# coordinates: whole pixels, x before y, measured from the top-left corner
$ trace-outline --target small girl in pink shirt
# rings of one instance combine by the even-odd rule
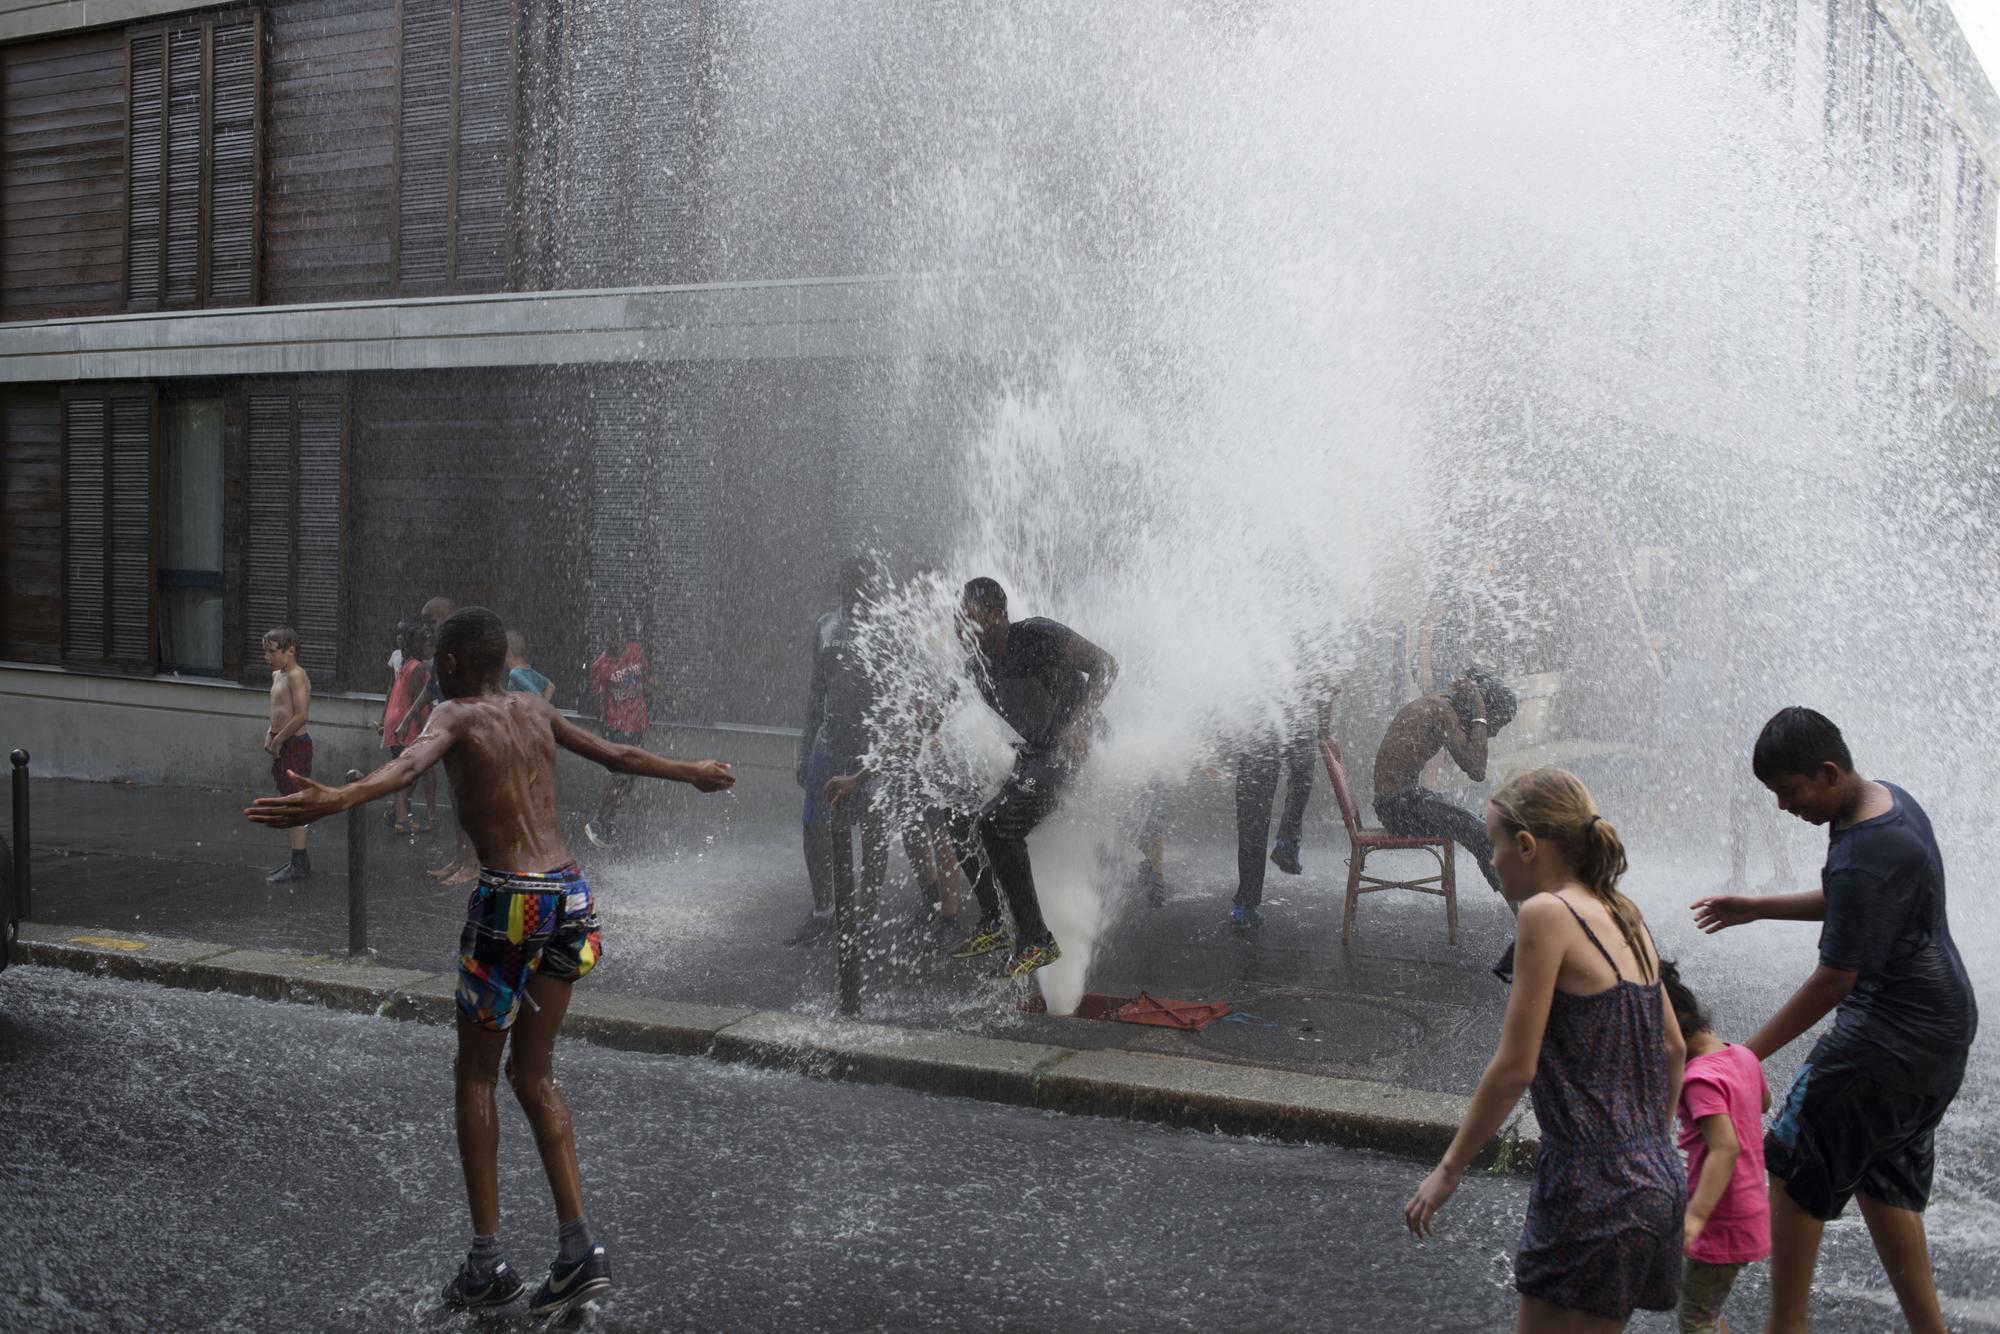
[[[1660,974],[1688,1047],[1678,1110],[1680,1148],[1688,1155],[1689,1201],[1685,1218],[1685,1265],[1677,1323],[1682,1334],[1705,1334],[1725,1330],[1721,1310],[1743,1265],[1768,1258],[1771,1248],[1769,1201],[1766,1189],[1762,1118],[1772,1101],[1758,1060],[1747,1048],[1723,1041],[1714,1031],[1711,1020],[1670,961],[1661,960]]]

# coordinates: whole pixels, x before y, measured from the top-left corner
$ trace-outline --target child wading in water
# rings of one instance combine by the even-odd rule
[[[605,738],[614,744],[640,746],[650,726],[650,695],[664,693],[659,681],[653,675],[647,655],[624,616],[614,615],[605,621],[604,648],[589,667],[589,680],[598,705]],[[585,837],[596,847],[612,847],[617,837],[615,823],[620,802],[631,786],[631,777],[615,774],[606,780],[595,816],[584,824]]]
[[[429,714],[429,668],[425,660],[430,631],[420,622],[404,623],[399,649],[401,662],[385,705],[382,727],[383,742],[392,759],[400,755],[420,734]],[[397,791],[392,807],[393,823],[396,833],[413,834],[408,791]],[[434,825],[436,820],[435,791],[433,787],[427,825]]]
[[[507,634],[508,647],[507,668],[507,690],[538,694],[546,700],[552,700],[555,690],[554,682],[526,662],[526,639],[519,631],[509,630]]]
[[[604,1247],[593,1245],[587,1228],[570,1114],[552,1073],[553,1042],[569,1003],[572,983],[592,970],[600,956],[600,932],[592,893],[559,833],[555,805],[555,751],[558,745],[618,773],[686,782],[705,792],[729,788],[735,781],[728,765],[710,760],[682,762],[604,740],[576,726],[537,695],[504,691],[506,631],[492,612],[470,607],[448,618],[437,635],[434,668],[443,697],[424,730],[400,755],[358,782],[333,789],[300,777],[296,794],[258,800],[246,813],[257,823],[293,829],[407,787],[442,760],[450,779],[457,816],[478,855],[481,868],[461,936],[455,1093],[457,1133],[474,1230],[472,1250],[444,1293],[446,1304],[466,1310],[514,1301],[525,1287],[502,1257],[499,1242],[497,1075],[511,1033],[510,1082],[531,1126],[555,1200],[560,1252],[529,1308],[537,1317],[569,1311],[609,1290],[610,1278]]]
[[[1688,1155],[1689,1200],[1685,1224],[1686,1257],[1678,1317],[1680,1334],[1722,1334],[1722,1309],[1743,1266],[1769,1257],[1771,1246],[1770,1213],[1765,1189],[1761,1118],[1772,1102],[1758,1059],[1748,1048],[1723,1041],[1715,1032],[1708,1015],[1670,961],[1661,962],[1661,976],[1685,1039],[1688,1053],[1679,1108],[1681,1149]]]
[[[1943,863],[1928,817],[1911,793],[1858,774],[1839,728],[1814,710],[1793,706],[1771,717],[1755,742],[1751,768],[1782,810],[1829,831],[1820,890],[1786,895],[1709,897],[1693,904],[1696,926],[1710,933],[1759,919],[1821,922],[1817,965],[1789,1000],[1744,1045],[1761,1060],[1779,1052],[1832,1011],[1833,1023],[1811,1048],[1763,1145],[1770,1176],[1772,1314],[1767,1329],[1779,1334],[1806,1329],[1812,1280],[1825,1223],[1839,1217],[1855,1197],[1909,1329],[1945,1331],[1923,1224],[1935,1168],[1935,1131],[1963,1082],[1978,1020],[1976,998],[1948,925]]]
[[[310,715],[311,685],[307,672],[298,664],[300,642],[296,631],[287,627],[270,630],[262,639],[262,650],[272,674],[268,728],[261,745],[272,758],[271,775],[280,795],[298,791],[298,779],[312,774],[313,741],[306,729]],[[265,878],[268,883],[285,883],[309,878],[312,869],[306,846],[306,829],[298,827],[289,832],[289,861],[271,870]]]
[[[1638,908],[1616,888],[1628,862],[1620,839],[1574,774],[1547,768],[1514,775],[1489,800],[1486,820],[1502,894],[1519,909],[1515,941],[1494,971],[1513,985],[1499,1045],[1445,1156],[1405,1207],[1405,1221],[1415,1236],[1431,1236],[1435,1214],[1450,1199],[1478,1151],[1501,1129],[1524,1090],[1530,1092],[1542,1135],[1514,1277],[1521,1299],[1517,1331],[1621,1330],[1635,1309],[1674,1309],[1679,1295],[1686,1186],[1669,1127],[1681,1080],[1685,1044],[1659,978],[1657,955]]]

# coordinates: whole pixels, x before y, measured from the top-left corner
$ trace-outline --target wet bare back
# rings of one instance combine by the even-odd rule
[[[451,783],[458,820],[484,867],[527,873],[547,872],[574,860],[558,827],[555,802],[555,761],[558,728],[571,725],[546,701],[533,694],[497,692],[448,700],[435,709],[418,746],[436,730],[451,737],[442,759]]]
[[[1473,739],[1467,737],[1449,698],[1441,693],[1421,697],[1404,706],[1389,724],[1377,753],[1374,769],[1374,790],[1376,797],[1417,784],[1426,765],[1442,749],[1450,749],[1454,759],[1476,782],[1484,779],[1484,754],[1472,764]]]

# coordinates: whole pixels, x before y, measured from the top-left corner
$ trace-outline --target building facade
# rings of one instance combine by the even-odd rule
[[[805,272],[775,271],[720,234],[704,189],[712,74],[734,19],[729,5],[682,0],[0,0],[0,742],[28,745],[52,771],[86,776],[223,781],[242,772],[237,722],[262,713],[260,635],[279,623],[297,627],[343,767],[366,760],[394,622],[437,594],[501,610],[573,707],[604,616],[636,619],[690,723],[724,726],[779,767],[800,708],[804,629],[829,598],[836,554],[895,528],[913,565],[938,554],[920,519],[951,468],[926,429],[885,447],[870,417],[913,348],[892,312],[903,280],[856,275],[841,262],[837,220]],[[2000,343],[1992,286],[2000,105],[1941,0],[1708,0],[1869,207],[1895,284],[1830,272],[1848,301],[1825,355],[1878,335],[1907,340],[1898,372],[1983,393]],[[1894,289],[1903,308],[1863,309],[1861,294]],[[925,357],[976,356],[980,349],[929,344]]]
[[[0,3],[0,719],[56,773],[212,780],[240,770],[207,720],[257,712],[236,688],[267,683],[258,640],[273,625],[292,625],[342,754],[363,762],[394,623],[436,594],[500,609],[574,707],[605,616],[637,622],[676,697],[678,718],[768,729],[797,721],[804,629],[830,598],[834,557],[866,528],[839,417],[879,331],[877,283],[852,279],[707,284],[697,201],[706,5],[630,0],[278,0],[216,7],[137,0],[119,5]],[[121,759],[118,719],[147,739]]]

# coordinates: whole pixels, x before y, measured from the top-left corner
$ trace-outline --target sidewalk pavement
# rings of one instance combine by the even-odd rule
[[[1087,981],[1089,991],[1230,1004],[1231,1014],[1200,1033],[1018,1012],[1013,985],[986,979],[980,961],[952,962],[943,948],[971,922],[970,901],[957,929],[926,921],[898,853],[869,945],[862,1018],[911,1030],[945,1030],[1074,1050],[1126,1051],[1467,1095],[1491,1051],[1507,992],[1487,971],[1511,935],[1512,919],[1475,875],[1462,875],[1460,945],[1447,946],[1442,907],[1434,898],[1389,893],[1365,897],[1351,944],[1338,938],[1346,849],[1337,824],[1308,829],[1304,876],[1268,875],[1263,927],[1240,932],[1226,922],[1235,882],[1233,848],[1206,844],[1169,848],[1169,902],[1153,910],[1134,892],[1114,903]],[[33,787],[33,921],[51,926],[162,936],[257,951],[344,955],[347,939],[345,816],[313,827],[310,846],[317,875],[298,887],[267,887],[262,873],[285,857],[283,836],[244,821],[245,793],[40,780]],[[597,853],[572,836],[598,894],[606,951],[586,993],[825,1018],[835,1013],[835,958],[831,946],[788,948],[809,903],[794,828],[790,839],[739,830],[677,842],[634,829],[634,849]],[[442,808],[439,830],[414,842],[393,836],[373,806],[360,813],[368,828],[369,942],[377,964],[433,976],[454,968],[466,889],[442,887],[421,873],[452,856],[450,812]]]
[[[784,1069],[819,1078],[894,1085],[919,1091],[1068,1113],[1158,1122],[1172,1126],[1436,1157],[1448,1145],[1467,1106],[1462,1097],[1380,1083],[1117,1050],[1086,1050],[1031,1042],[582,991],[564,1021],[566,1037],[616,1049],[673,1054]],[[152,935],[120,935],[26,922],[13,949],[14,961],[167,986],[313,1004],[434,1025],[455,1022],[455,974],[386,967],[372,960],[272,952]],[[1525,1108],[1479,1160],[1496,1171],[1523,1171],[1539,1148],[1539,1131]]]

